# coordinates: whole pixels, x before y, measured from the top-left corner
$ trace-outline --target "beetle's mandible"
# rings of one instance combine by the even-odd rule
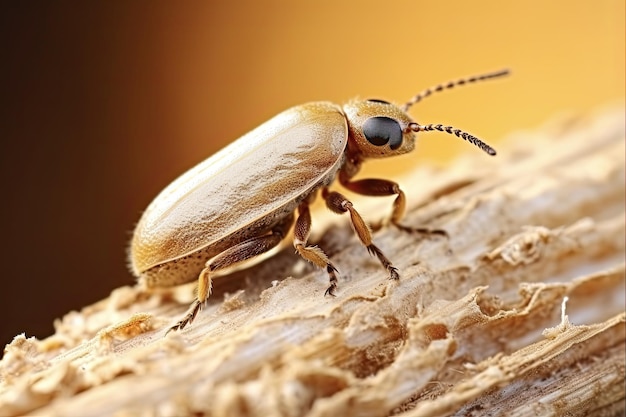
[[[396,183],[385,179],[353,179],[364,161],[370,158],[382,158],[404,154],[413,150],[417,132],[437,130],[453,134],[472,143],[491,155],[495,155],[495,150],[474,136],[450,126],[416,123],[407,113],[410,107],[434,92],[474,82],[496,78],[508,74],[508,69],[445,83],[423,91],[400,107],[381,100],[354,101],[342,106],[326,102],[313,102],[288,109],[250,132],[185,173],[163,190],[147,208],[135,229],[130,248],[130,263],[133,272],[147,288],[175,286],[197,279],[197,295],[187,314],[169,330],[179,330],[192,322],[210,295],[212,277],[216,272],[269,251],[282,241],[295,222],[293,243],[298,255],[328,272],[330,284],[325,293],[332,295],[337,287],[337,269],[321,249],[307,243],[311,227],[310,205],[319,190],[329,209],[337,213],[349,213],[356,234],[367,250],[379,260],[391,279],[399,279],[399,273],[392,263],[373,242],[370,230],[351,202],[338,192],[330,191],[327,187],[337,178],[342,186],[356,193],[368,196],[395,196],[389,223],[403,230],[446,234],[442,231],[407,227],[400,223],[406,207],[405,194]]]

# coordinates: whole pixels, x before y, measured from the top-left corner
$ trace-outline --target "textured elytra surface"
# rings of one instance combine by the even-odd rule
[[[304,195],[317,184],[326,182],[339,168],[347,140],[347,128],[346,119],[337,105],[325,102],[314,102],[291,108],[279,114],[181,175],[162,191],[144,212],[133,234],[130,253],[130,261],[136,276],[153,267],[197,252],[222,240],[233,241],[228,237],[241,232],[242,228],[254,230],[256,223],[277,223],[274,218],[281,209]]]
[[[404,223],[445,229],[451,237],[420,237],[385,227],[374,235],[375,241],[401,271],[401,280],[391,283],[375,259],[369,258],[343,218],[323,234],[319,243],[329,253],[340,272],[338,297],[323,297],[328,277],[300,261],[289,247],[261,263],[217,280],[214,295],[189,329],[164,336],[165,331],[183,314],[192,295],[190,286],[148,295],[135,286],[116,289],[108,298],[56,321],[56,335],[41,341],[19,335],[6,349],[0,365],[0,415],[34,414],[67,416],[118,415],[306,416],[569,415],[623,415],[625,394],[624,232],[625,167],[624,111],[620,109],[593,116],[559,120],[537,131],[512,135],[509,145],[500,146],[498,158],[489,158],[472,150],[449,169],[438,171],[422,167],[400,181],[412,205]],[[359,199],[354,202],[367,219],[376,220],[391,207],[389,199]],[[314,216],[314,228],[325,222]]]

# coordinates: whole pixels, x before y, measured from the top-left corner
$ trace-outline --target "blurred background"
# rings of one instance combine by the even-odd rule
[[[2,47],[0,135],[2,266],[0,298],[0,343],[4,345],[20,332],[41,338],[53,333],[53,319],[107,296],[114,288],[135,282],[126,266],[126,249],[135,221],[158,192],[178,175],[239,136],[286,108],[315,99],[342,103],[357,96],[403,102],[421,90],[444,81],[506,67],[514,70],[511,77],[438,95],[414,107],[411,114],[421,123],[445,123],[460,127],[495,145],[510,131],[536,128],[553,116],[567,112],[581,113],[624,101],[624,0],[570,0],[510,2],[411,1],[297,2],[266,0],[235,2],[41,2],[36,8],[25,2],[2,5],[0,25]],[[421,163],[444,164],[460,152],[478,151],[445,133],[422,134],[418,152],[391,161],[370,163],[368,171],[393,177],[397,165],[408,167]]]

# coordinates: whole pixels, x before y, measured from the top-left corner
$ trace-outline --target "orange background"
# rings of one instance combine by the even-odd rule
[[[495,145],[507,132],[536,127],[556,114],[590,111],[606,104],[624,103],[624,0],[502,2],[420,1],[296,2],[265,0],[240,2],[108,2],[83,4],[4,7],[0,24],[5,51],[2,68],[2,172],[3,288],[0,294],[0,344],[20,332],[42,337],[52,333],[52,319],[103,297],[118,286],[134,282],[126,267],[125,250],[134,223],[154,196],[175,177],[216,150],[285,108],[311,100],[327,100],[342,103],[356,96],[403,102],[422,89],[448,80],[507,67],[514,72],[509,78],[447,92],[417,105],[411,112],[420,123],[447,123],[466,130]],[[427,161],[441,162],[458,152],[479,152],[445,133],[422,134],[418,152],[390,162],[394,165],[410,166]],[[370,172],[393,176],[391,164],[377,161],[369,167]]]

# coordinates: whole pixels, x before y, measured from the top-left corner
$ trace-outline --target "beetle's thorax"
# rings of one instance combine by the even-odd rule
[[[354,101],[342,106],[348,123],[349,141],[347,150],[349,159],[355,161],[357,166],[362,161],[369,158],[383,158],[407,153],[413,150],[415,145],[415,133],[408,127],[413,121],[405,112],[395,105],[379,100],[367,100],[363,101]]]
[[[351,143],[349,140],[347,151],[343,161],[341,168],[339,172],[340,182],[344,183],[348,181],[355,176],[360,171],[361,165],[363,160],[358,158],[358,154],[356,150],[351,150]]]

